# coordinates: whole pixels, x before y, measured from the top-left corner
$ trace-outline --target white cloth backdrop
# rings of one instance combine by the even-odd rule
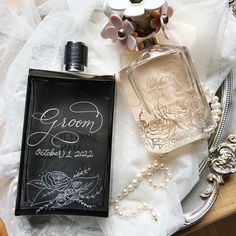
[[[106,19],[102,11],[103,1],[61,0],[20,0],[18,5],[8,7],[7,1],[0,0],[0,135],[0,215],[5,222],[9,235],[90,235],[101,234],[118,236],[119,235],[154,235],[163,236],[170,235],[178,229],[183,223],[183,215],[180,202],[195,184],[198,179],[198,163],[208,152],[206,141],[201,141],[172,152],[162,160],[172,171],[173,178],[166,191],[154,191],[147,183],[142,183],[135,192],[131,194],[127,200],[122,206],[127,210],[137,200],[146,202],[154,207],[158,213],[159,219],[158,223],[153,222],[149,214],[145,211],[137,217],[128,221],[119,219],[110,210],[110,217],[107,219],[83,217],[50,217],[46,220],[42,217],[36,218],[14,217],[14,209],[24,109],[25,93],[28,69],[33,68],[53,70],[61,70],[63,63],[63,53],[65,42],[69,40],[77,40],[86,42],[89,47],[89,71],[97,73],[118,73],[120,66],[120,61],[114,45],[108,40],[103,40],[100,36],[100,30]],[[168,2],[173,6],[175,12],[169,25],[172,40],[168,42],[161,36],[162,42],[180,45],[186,45],[189,49],[201,81],[208,86],[215,92],[231,67],[235,66],[236,56],[236,19],[229,13],[226,0],[193,0],[189,1],[181,0],[172,0]],[[114,126],[112,175],[111,188],[111,198],[115,198],[137,173],[151,161],[151,157],[145,149],[140,139],[127,102],[118,82]]]

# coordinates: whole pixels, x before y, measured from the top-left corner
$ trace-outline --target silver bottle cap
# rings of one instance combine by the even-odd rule
[[[68,41],[65,47],[65,53],[64,60],[65,70],[68,71],[84,71],[84,68],[87,67],[88,55],[88,47],[82,42],[78,42]]]

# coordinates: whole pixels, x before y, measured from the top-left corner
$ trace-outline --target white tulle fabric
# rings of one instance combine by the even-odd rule
[[[158,213],[159,219],[158,223],[153,222],[149,214],[145,211],[137,217],[127,221],[120,219],[110,211],[110,217],[106,219],[74,216],[74,217],[61,216],[41,217],[15,217],[14,212],[22,130],[27,75],[29,67],[34,68],[53,70],[62,70],[64,44],[68,40],[77,40],[86,42],[89,47],[89,71],[97,73],[115,73],[119,71],[120,65],[119,56],[114,45],[109,40],[105,40],[100,37],[100,31],[106,19],[102,9],[103,1],[61,0],[21,0],[18,5],[8,6],[4,2],[0,3],[0,125],[1,142],[0,147],[0,215],[5,222],[9,235],[112,235],[116,236],[125,235],[155,235],[164,236],[173,234],[184,223],[183,214],[180,202],[192,188],[198,179],[198,163],[207,153],[207,142],[203,141],[192,144],[172,152],[162,160],[169,168],[172,173],[173,178],[166,191],[154,191],[147,183],[142,183],[127,199],[122,205],[128,211],[137,199],[153,206]],[[236,20],[228,11],[227,1],[217,0],[193,0],[189,1],[181,0],[169,1],[175,11],[169,26],[172,40],[168,43],[179,45],[186,45],[189,49],[201,81],[211,88],[215,92],[231,67],[235,65],[236,58]],[[143,144],[139,137],[134,121],[119,83],[117,83],[117,98],[115,112],[111,193],[111,198],[115,198],[118,194],[142,168],[151,162],[151,156],[145,149]],[[160,34],[161,42],[167,43],[164,37]]]

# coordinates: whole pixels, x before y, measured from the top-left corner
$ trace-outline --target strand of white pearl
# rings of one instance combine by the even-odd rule
[[[158,221],[158,216],[154,208],[146,203],[141,201],[141,205],[131,211],[121,210],[121,206],[120,205],[121,201],[127,197],[130,193],[134,191],[143,180],[147,180],[149,184],[154,190],[159,189],[163,190],[166,189],[168,183],[171,178],[171,175],[168,168],[164,164],[160,164],[156,159],[153,163],[148,165],[147,168],[142,170],[141,173],[138,173],[135,178],[131,181],[129,185],[123,189],[123,190],[113,202],[114,204],[114,210],[115,214],[121,218],[128,220],[132,217],[138,216],[136,215],[144,211],[149,211],[154,221]],[[154,175],[158,170],[162,170],[164,173],[164,177],[162,182],[158,184],[154,182],[152,178]]]
[[[214,132],[218,125],[220,121],[222,112],[221,109],[222,107],[220,102],[219,101],[219,97],[215,95],[212,91],[203,84],[201,84],[202,86],[203,91],[208,98],[209,96],[210,101],[211,113],[212,113],[213,123],[213,127],[210,128],[209,135],[210,135]],[[207,138],[209,138],[208,136]]]

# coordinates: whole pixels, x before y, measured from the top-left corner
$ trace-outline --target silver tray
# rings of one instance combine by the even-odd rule
[[[236,172],[236,158],[235,154],[236,142],[236,137],[232,135],[229,136],[227,142],[221,143],[224,137],[228,130],[228,124],[230,120],[232,107],[233,95],[233,75],[232,70],[226,78],[217,93],[220,98],[222,106],[222,113],[221,120],[218,127],[216,131],[209,140],[209,155],[205,157],[199,166],[199,171],[200,177],[199,181],[191,191],[184,199],[181,204],[182,204],[185,219],[185,223],[181,230],[190,226],[194,224],[200,220],[211,208],[215,202],[217,198],[219,191],[220,184],[224,184],[224,176]]]

